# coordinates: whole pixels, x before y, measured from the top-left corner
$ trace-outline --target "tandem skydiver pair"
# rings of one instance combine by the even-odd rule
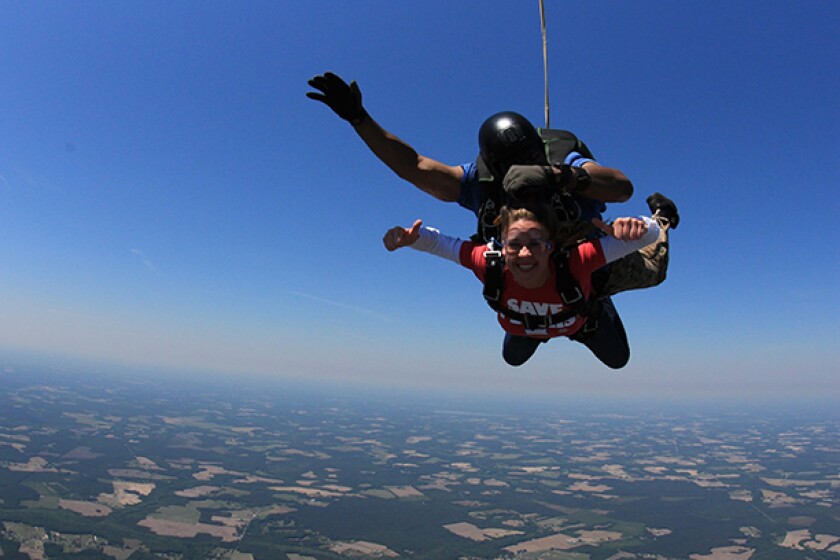
[[[544,341],[564,335],[587,346],[608,367],[619,369],[629,362],[630,351],[624,327],[610,296],[619,292],[656,286],[665,280],[669,257],[669,231],[680,223],[675,203],[658,192],[647,198],[652,217],[620,218],[608,225],[601,220],[607,203],[625,202],[633,195],[633,185],[621,171],[600,165],[585,144],[569,131],[535,128],[522,114],[508,111],[493,115],[479,127],[479,154],[475,161],[457,166],[448,165],[419,154],[411,146],[383,128],[365,111],[359,86],[329,72],[308,81],[315,90],[306,95],[329,106],[340,117],[350,123],[372,152],[400,177],[441,201],[456,202],[477,216],[476,232],[469,241],[448,237],[416,221],[411,227],[394,227],[385,234],[384,243],[389,250],[407,246],[444,257],[471,269],[484,285],[484,297],[497,314],[505,335],[502,354],[508,365],[524,364]]]

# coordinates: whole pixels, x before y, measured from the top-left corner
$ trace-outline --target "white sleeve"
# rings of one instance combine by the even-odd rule
[[[445,235],[438,230],[426,227],[422,227],[419,231],[419,238],[415,243],[409,246],[413,249],[433,254],[460,264],[460,249],[463,243],[463,240]]]
[[[606,236],[599,238],[604,254],[607,263],[612,262],[649,245],[657,241],[660,233],[660,229],[658,223],[654,220],[648,217],[640,216],[639,218],[646,222],[648,230],[640,239],[631,241],[625,241],[619,240],[611,236]]]

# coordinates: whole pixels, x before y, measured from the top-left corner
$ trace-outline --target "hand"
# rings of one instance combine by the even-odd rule
[[[368,115],[362,105],[362,96],[357,84],[354,80],[348,85],[341,77],[327,71],[324,75],[318,75],[308,81],[308,85],[322,92],[307,92],[306,96],[314,100],[322,102],[331,108],[338,116],[354,125],[358,124]]]
[[[399,248],[411,245],[419,239],[419,230],[422,225],[422,220],[417,219],[409,230],[399,226],[389,229],[383,238],[384,245],[388,251],[393,251]]]
[[[605,233],[616,238],[623,241],[630,241],[640,239],[647,232],[648,228],[647,224],[642,220],[635,218],[617,218],[610,226],[599,219],[593,218],[591,221],[596,227]]]

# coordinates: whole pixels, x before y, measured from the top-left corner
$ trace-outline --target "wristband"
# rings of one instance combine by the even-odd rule
[[[553,175],[553,183],[561,188],[564,192],[571,193],[579,193],[587,189],[591,183],[591,178],[586,170],[582,167],[574,167],[567,164],[554,164],[553,167],[561,170],[560,175]]]
[[[570,190],[571,192],[580,193],[586,190],[591,184],[591,177],[587,171],[582,167],[572,167],[574,176],[573,183]]]

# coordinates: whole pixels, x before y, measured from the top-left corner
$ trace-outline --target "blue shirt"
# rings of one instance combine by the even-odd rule
[[[464,172],[461,181],[461,189],[458,204],[471,211],[477,216],[481,205],[481,188],[478,180],[476,164],[473,162],[461,165]],[[606,211],[606,203],[572,193],[570,198],[575,208],[568,209],[569,215],[577,215],[578,220],[588,222],[593,218],[602,218],[602,213]],[[563,164],[579,167],[588,162],[595,162],[595,160],[587,158],[578,152],[573,151],[566,156]]]

